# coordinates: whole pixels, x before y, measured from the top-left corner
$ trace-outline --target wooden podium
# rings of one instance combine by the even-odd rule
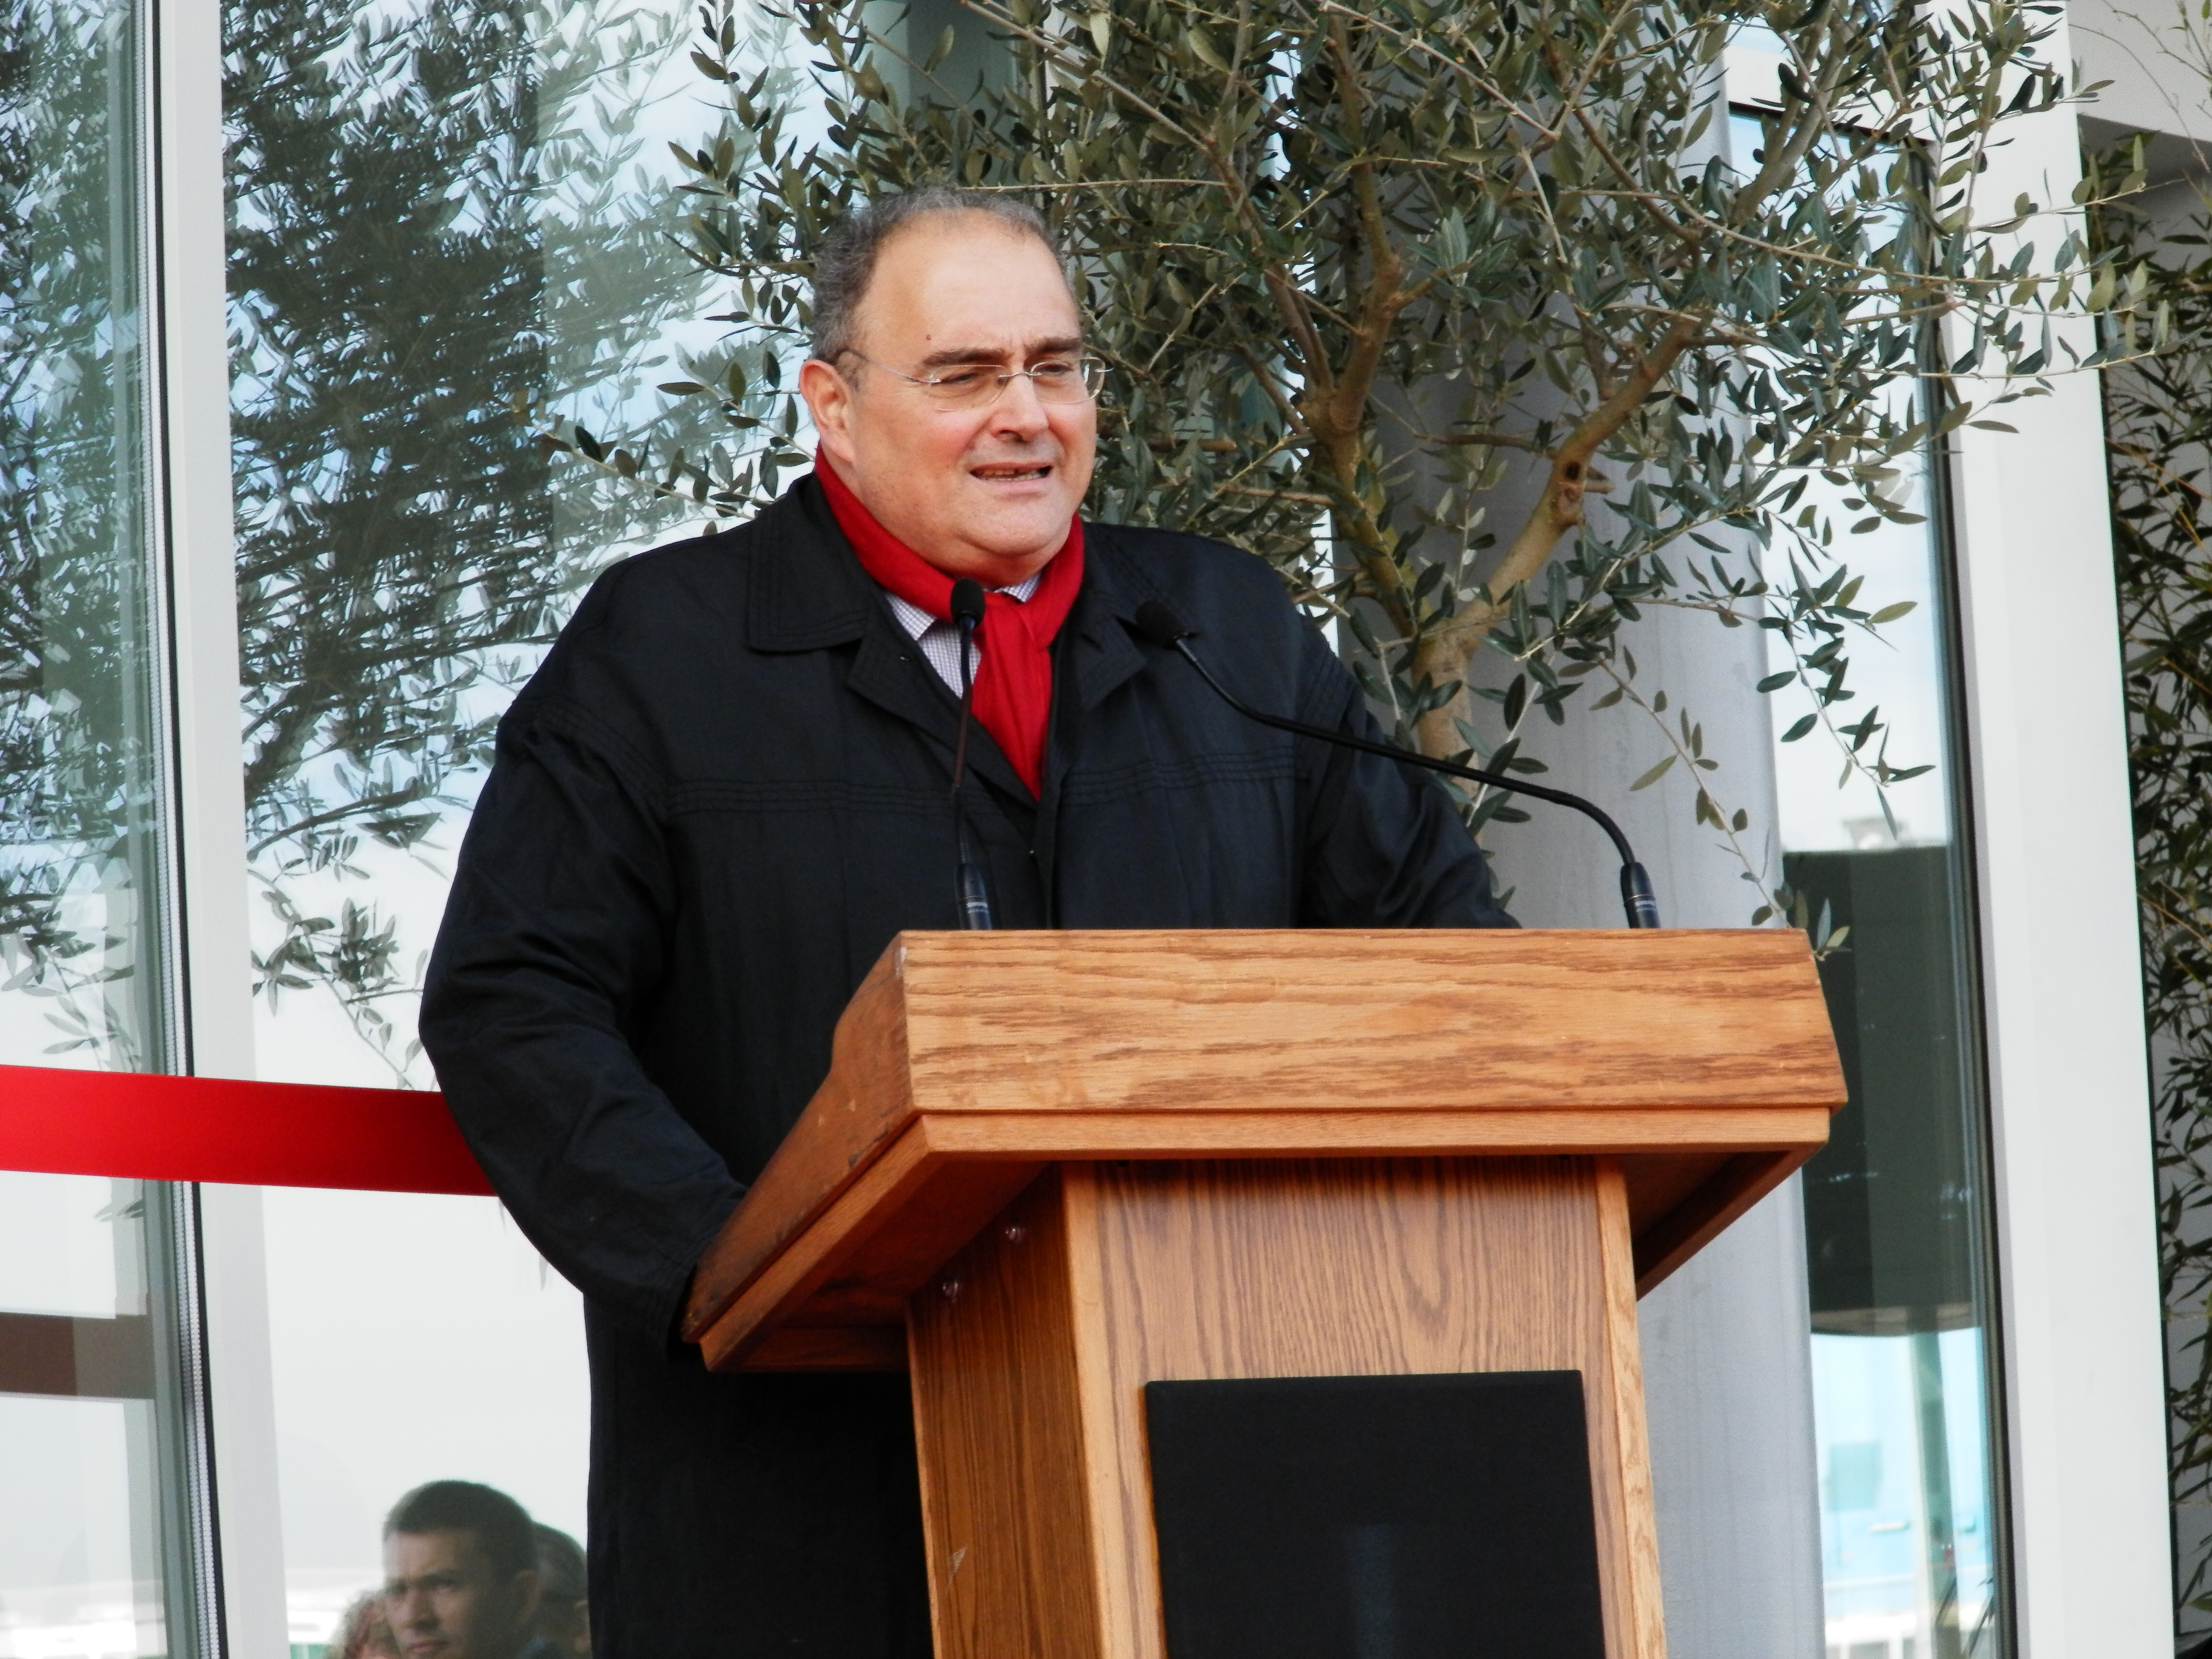
[[[1845,1091],[1808,943],[1797,932],[1130,932],[910,933],[896,939],[842,1016],[827,1079],[701,1267],[685,1328],[718,1370],[911,1370],[938,1659],[1185,1659],[1166,1650],[1143,1387],[1184,1379],[1580,1372],[1606,1654],[1612,1659],[1660,1659],[1664,1648],[1634,1303],[1820,1146]]]

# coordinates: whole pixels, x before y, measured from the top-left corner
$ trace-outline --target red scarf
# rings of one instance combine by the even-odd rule
[[[987,592],[985,617],[978,629],[979,659],[974,689],[974,713],[1034,794],[1039,793],[1052,690],[1050,648],[1080,589],[1084,567],[1083,532],[1079,519],[1071,519],[1067,538],[1042,571],[1038,583],[1026,603],[1000,592]],[[823,459],[818,457],[813,471],[843,532],[871,578],[890,592],[939,619],[949,621],[953,578],[928,562],[884,528]]]

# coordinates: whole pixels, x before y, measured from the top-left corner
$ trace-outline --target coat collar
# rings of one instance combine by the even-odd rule
[[[819,486],[809,473],[766,508],[755,521],[754,571],[747,620],[748,643],[757,649],[773,652],[808,651],[862,639],[872,612],[883,608],[880,594],[843,538]],[[1122,625],[1133,622],[1138,607],[1158,593],[1112,526],[1085,522],[1086,572],[1084,595],[1070,623],[1098,649],[1102,660],[1085,677],[1085,696],[1092,700],[1091,683],[1103,669],[1116,684],[1143,661]]]
[[[1085,709],[1094,708],[1111,692],[1143,669],[1146,660],[1130,635],[1137,609],[1148,599],[1158,597],[1153,586],[1113,527],[1085,524],[1085,585],[1066,626],[1075,630],[1079,647],[1066,659],[1073,675],[1075,693]]]
[[[820,488],[810,473],[762,512],[754,523],[746,639],[754,650],[781,653],[811,651],[860,640],[867,631],[871,614],[886,606],[838,528]]]
[[[854,691],[950,745],[957,729],[954,707],[926,664],[908,649],[882,596],[847,544],[819,486],[810,475],[799,480],[756,520],[746,636],[753,649],[775,653],[805,652],[856,642],[860,646],[848,684]],[[1088,710],[1143,669],[1146,661],[1128,631],[1138,608],[1156,589],[1113,528],[1085,523],[1085,583],[1066,626],[1074,635],[1062,660],[1080,708]],[[994,782],[1027,797],[1009,765],[980,730],[971,738],[971,763]]]
[[[948,764],[957,735],[957,706],[896,621],[880,589],[867,574],[841,531],[820,488],[810,473],[760,514],[755,522],[754,569],[747,617],[748,644],[765,653],[797,653],[858,644],[846,684],[853,693],[920,730],[943,750]],[[1026,787],[979,723],[970,730],[969,765],[975,775],[1018,800],[1030,799]]]

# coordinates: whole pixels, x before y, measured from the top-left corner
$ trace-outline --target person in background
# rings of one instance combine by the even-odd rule
[[[589,1625],[586,1555],[580,1543],[568,1534],[542,1522],[533,1524],[540,1583],[540,1603],[536,1626],[538,1635],[562,1659],[590,1659],[592,1650]]]
[[[556,1650],[537,1632],[542,1585],[536,1529],[526,1511],[511,1497],[483,1485],[441,1480],[417,1487],[400,1498],[386,1520],[384,1610],[403,1659],[557,1659]]]
[[[404,1659],[386,1614],[384,1593],[380,1589],[365,1592],[353,1601],[340,1618],[329,1644],[321,1650],[327,1659]]]

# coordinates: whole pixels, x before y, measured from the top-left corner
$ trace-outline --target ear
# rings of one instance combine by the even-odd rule
[[[853,389],[836,368],[818,359],[810,358],[800,366],[799,391],[808,406],[823,449],[849,473],[853,468],[856,453],[852,441]]]
[[[514,1595],[518,1623],[526,1623],[535,1619],[542,1595],[542,1577],[536,1570],[526,1570],[516,1575],[511,1582],[511,1591]]]

